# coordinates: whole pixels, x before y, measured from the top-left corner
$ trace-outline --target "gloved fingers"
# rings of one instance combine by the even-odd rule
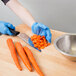
[[[36,26],[32,27],[32,32],[35,34],[39,35],[40,31],[40,27],[39,26]]]
[[[44,29],[48,28],[47,27],[47,26],[41,23],[36,24],[41,28]]]
[[[34,45],[30,38],[28,40],[29,46],[30,44],[33,48],[34,46]]]
[[[35,34],[39,35],[40,31],[40,28],[38,26],[35,30]]]
[[[47,37],[46,36],[46,31],[44,30],[42,31],[41,31],[39,35]]]
[[[11,33],[8,29],[7,34],[12,35],[14,34],[12,33]]]
[[[35,48],[33,43],[29,37],[28,41],[29,45],[30,45],[36,49],[38,50],[39,49]],[[42,51],[40,50],[39,50],[40,52]]]
[[[50,44],[51,42],[51,37],[46,37],[46,39]]]
[[[4,31],[0,33],[4,34],[13,35],[7,27],[6,27],[2,30]]]
[[[49,29],[47,30],[46,31],[46,40],[51,43],[51,39],[52,35]]]
[[[33,25],[32,27],[32,31],[35,35],[36,34],[38,30],[38,26]]]
[[[7,29],[6,33],[9,35],[13,35],[13,32],[12,34],[8,28]]]
[[[5,24],[5,25],[10,28],[15,30],[15,28],[12,24],[8,23]]]
[[[8,27],[15,30],[15,28],[12,24],[8,24],[7,27]]]

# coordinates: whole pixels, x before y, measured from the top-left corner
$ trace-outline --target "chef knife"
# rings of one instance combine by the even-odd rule
[[[8,27],[11,32],[12,34],[13,32],[13,36],[17,36],[27,43],[28,44],[29,44],[28,39],[29,41],[30,37],[24,33],[20,33],[19,31],[16,31]],[[41,50],[39,50],[36,48],[34,49],[36,49],[41,52]],[[0,34],[1,36],[1,32]]]

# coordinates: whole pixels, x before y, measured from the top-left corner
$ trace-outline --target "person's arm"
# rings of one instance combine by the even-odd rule
[[[38,35],[45,36],[47,41],[50,42],[51,42],[51,38],[52,36],[49,28],[45,25],[41,23],[36,22],[32,16],[27,10],[27,9],[22,6],[17,0],[2,0],[5,4],[7,6],[18,16],[22,19],[23,22],[31,27],[33,33]],[[5,3],[5,1],[6,1],[6,2]]]
[[[20,18],[24,23],[25,24],[29,25],[31,27],[34,22],[35,24],[35,21],[31,14],[29,13],[27,9],[22,6],[17,0],[10,0],[6,3],[6,7],[7,5],[19,18],[20,16]]]

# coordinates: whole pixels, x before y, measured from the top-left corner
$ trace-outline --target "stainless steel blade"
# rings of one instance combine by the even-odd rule
[[[19,33],[17,36],[27,43],[27,45],[28,43],[29,45],[28,40],[30,37],[24,33]],[[41,52],[42,51],[35,48],[37,50]]]
[[[17,35],[19,37],[24,41],[27,43],[28,43],[28,40],[30,37],[24,33],[21,33]]]

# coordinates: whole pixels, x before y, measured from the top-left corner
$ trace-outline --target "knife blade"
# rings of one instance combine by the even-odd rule
[[[8,27],[11,32],[12,34],[13,32],[13,36],[17,36],[27,43],[28,43],[29,45],[28,40],[30,37],[24,33],[20,33],[19,31],[16,31]]]
[[[23,40],[24,41],[31,46],[28,41],[29,41],[30,38],[27,34],[23,33],[18,32],[20,31],[15,31],[15,30],[8,27],[11,32],[12,34],[13,32],[13,36],[17,36]],[[42,51],[40,50],[39,50],[36,48],[32,46],[34,48],[40,52]],[[3,34],[1,33],[0,33],[1,36]],[[8,35],[7,33],[6,35]]]
[[[23,33],[18,32],[20,31],[16,31],[8,27],[11,32],[12,32],[14,36],[18,36],[20,38],[28,44],[30,43],[28,41],[30,38],[27,34]],[[36,49],[40,52],[42,51],[40,50],[39,50],[36,48],[34,49]],[[31,45],[30,44],[30,46],[31,46]],[[34,47],[33,46],[33,48],[34,48]]]
[[[27,43],[28,43],[29,45],[28,40],[30,37],[24,33],[19,33],[17,36]]]

